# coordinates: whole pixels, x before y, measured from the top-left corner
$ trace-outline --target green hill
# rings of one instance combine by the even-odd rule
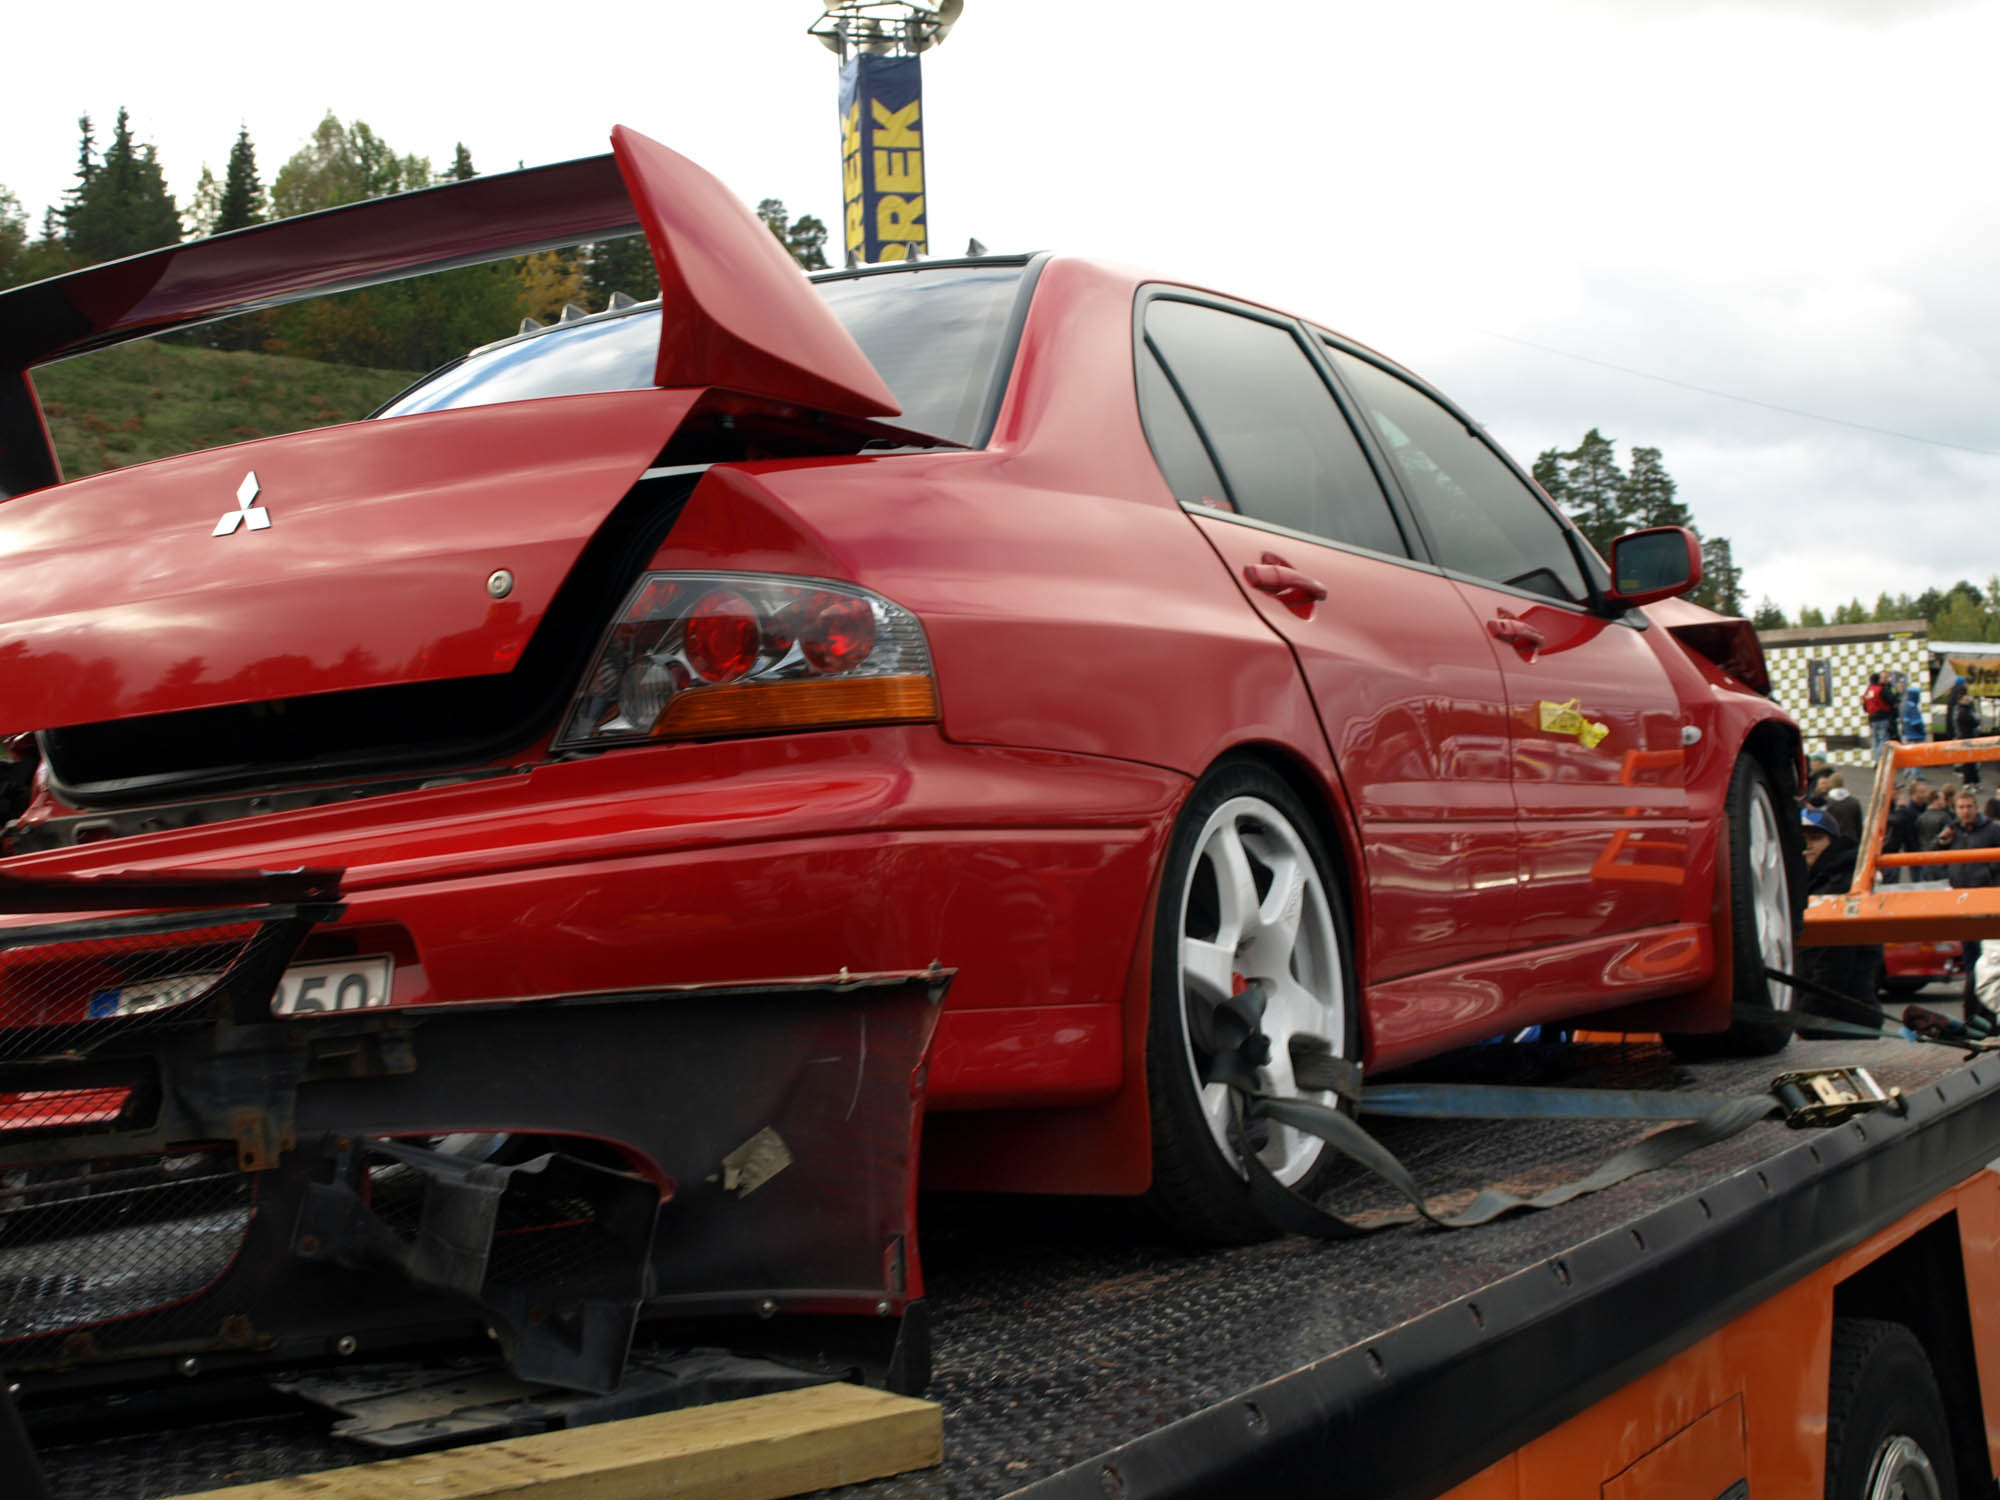
[[[363,417],[418,378],[417,373],[367,369],[279,355],[207,349],[147,340],[115,347],[39,369],[34,376],[66,479],[257,437],[335,424]]]

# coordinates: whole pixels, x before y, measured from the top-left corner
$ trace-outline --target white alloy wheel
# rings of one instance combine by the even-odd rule
[[[1882,1441],[1875,1454],[1864,1490],[1865,1500],[1943,1500],[1943,1492],[1937,1475],[1923,1447],[1912,1437],[1895,1433]]]
[[[1789,974],[1796,973],[1794,965],[1795,943],[1784,848],[1769,787],[1760,780],[1755,784],[1748,812],[1748,869],[1757,945],[1765,967]],[[1792,986],[1768,978],[1765,982],[1771,1008],[1782,1012],[1793,1007]]]
[[[1199,1047],[1188,1017],[1214,1008],[1254,982],[1267,998],[1260,1029],[1270,1044],[1270,1056],[1257,1075],[1263,1092],[1332,1105],[1335,1095],[1296,1087],[1290,1043],[1312,1037],[1341,1057],[1350,1031],[1342,959],[1331,902],[1309,844],[1284,814],[1262,797],[1244,795],[1225,800],[1211,813],[1198,836],[1179,899],[1179,1013],[1184,1057],[1214,1143],[1239,1174],[1243,1173],[1230,1137],[1241,1107],[1228,1085],[1203,1082],[1208,1058]],[[1279,1181],[1289,1186],[1304,1180],[1325,1148],[1321,1139],[1277,1122],[1258,1122],[1258,1157]]]

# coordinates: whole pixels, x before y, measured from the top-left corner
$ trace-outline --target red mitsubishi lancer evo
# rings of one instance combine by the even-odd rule
[[[104,1378],[162,1356],[311,1361],[452,1332],[497,1339],[523,1376],[590,1390],[614,1385],[640,1319],[846,1315],[879,1328],[888,1379],[917,1382],[915,1183],[1152,1197],[1193,1237],[1254,1238],[1253,1171],[1310,1197],[1334,1153],[1316,1134],[1245,1112],[1246,1095],[1337,1103],[1359,1078],[1538,1022],[1662,1029],[1692,1050],[1770,1052],[1785,1044],[1802,881],[1794,803],[1802,756],[1749,627],[1681,601],[1701,569],[1692,534],[1668,527],[1619,538],[1608,566],[1474,421],[1403,367],[1310,321],[1213,290],[1066,256],[980,257],[804,276],[741,203],[680,155],[620,128],[611,155],[450,185],[234,232],[0,293],[0,731],[32,762],[0,836],[0,1277],[0,1367],[27,1383]],[[636,231],[651,245],[662,294],[503,338],[436,372],[366,419],[62,480],[29,372],[70,355],[316,294]]]

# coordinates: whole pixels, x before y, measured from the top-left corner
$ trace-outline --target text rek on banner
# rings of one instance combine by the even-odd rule
[[[847,264],[911,259],[928,252],[925,224],[920,58],[857,54],[846,61],[841,72],[840,108],[842,127],[844,222],[843,242]]]

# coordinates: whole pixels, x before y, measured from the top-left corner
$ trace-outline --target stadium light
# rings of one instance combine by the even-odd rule
[[[964,0],[821,0],[824,13],[807,31],[844,61],[858,51],[879,56],[915,56],[943,42],[963,12]]]

